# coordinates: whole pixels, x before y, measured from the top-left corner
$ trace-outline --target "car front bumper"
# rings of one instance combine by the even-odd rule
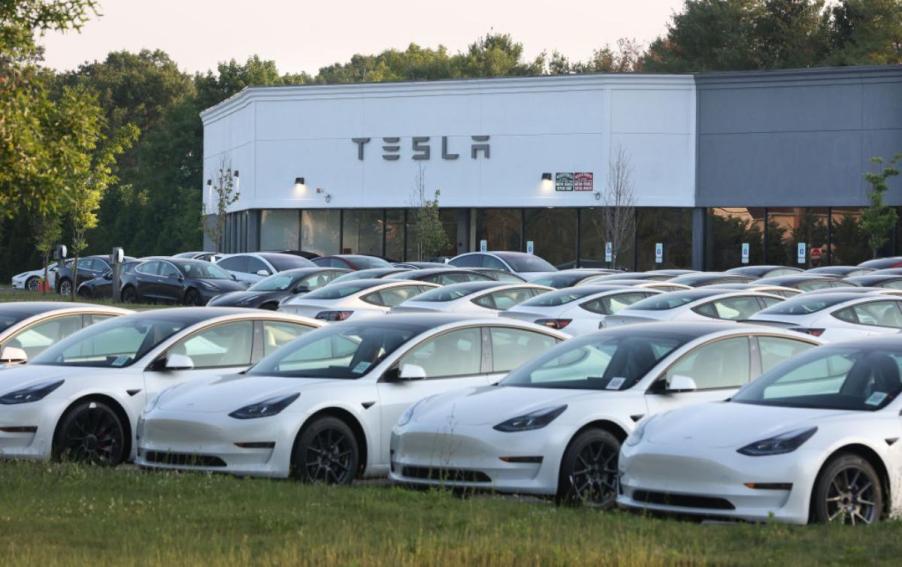
[[[708,449],[694,452],[683,447],[673,450],[661,445],[641,443],[636,447],[623,446],[620,457],[620,493],[617,504],[628,508],[649,510],[664,513],[750,521],[774,520],[787,523],[804,524],[808,522],[810,497],[819,466],[817,455],[800,449],[789,454],[751,458],[740,454],[734,448]]]
[[[402,484],[476,489],[539,495],[553,495],[557,493],[561,457],[569,440],[569,434],[562,428],[547,427],[539,431],[509,433],[496,431],[489,425],[435,427],[430,425],[412,422],[403,427],[397,427],[392,431],[390,453],[390,480]]]
[[[237,475],[282,478],[288,478],[293,444],[293,434],[278,417],[244,420],[236,419],[216,413],[202,413],[190,414],[159,411],[151,411],[139,419],[136,432],[137,442],[136,464],[144,468],[190,470],[228,473]]]
[[[0,458],[45,460],[50,459],[52,453],[53,437],[57,422],[56,416],[60,415],[64,409],[63,405],[57,406],[55,402],[45,401],[33,403],[0,406]]]

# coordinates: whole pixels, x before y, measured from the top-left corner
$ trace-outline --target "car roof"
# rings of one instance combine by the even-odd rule
[[[786,302],[796,302],[800,303],[810,299],[824,301],[835,301],[834,306],[847,301],[856,300],[876,299],[879,300],[893,299],[891,295],[874,294],[847,292],[823,292],[814,294],[802,294],[786,299]]]
[[[412,279],[417,277],[421,277],[438,274],[451,273],[472,273],[472,271],[466,268],[451,266],[444,268],[428,268],[404,271],[398,272],[398,277],[393,277],[390,279]]]
[[[406,326],[424,332],[437,327],[458,323],[469,323],[481,325],[491,325],[529,327],[539,330],[545,328],[536,325],[502,317],[475,317],[471,314],[460,314],[445,312],[436,312],[434,313],[393,313],[388,316],[351,320],[329,324],[329,328],[337,326],[372,325],[372,326],[391,325]]]
[[[435,289],[440,289],[448,291],[462,290],[468,293],[476,293],[483,290],[501,287],[506,287],[510,285],[524,285],[522,284],[507,284],[499,281],[492,281],[486,281],[464,282],[446,285]],[[418,297],[414,296],[410,301],[416,301]]]
[[[18,316],[25,316],[29,317],[57,310],[78,309],[96,309],[103,310],[112,308],[108,306],[94,304],[80,303],[73,303],[64,301],[54,302],[40,302],[22,301],[20,302],[10,302],[0,303],[0,313]]]
[[[633,325],[618,326],[603,329],[597,333],[629,335],[631,337],[653,336],[663,333],[682,335],[687,342],[704,336],[729,331],[741,330],[745,331],[762,330],[763,326],[751,324],[743,324],[729,325],[721,321],[656,321]]]
[[[262,312],[258,313],[253,310],[242,308],[218,307],[177,307],[167,308],[137,312],[127,316],[133,318],[142,318],[152,320],[177,320],[191,325],[211,319],[219,317],[224,317],[234,315],[243,315],[254,314],[262,316],[273,314]]]
[[[828,275],[799,273],[800,274],[783,275],[757,279],[755,282],[760,285],[782,285],[782,282],[792,283],[796,282],[813,281],[838,281],[837,278]]]

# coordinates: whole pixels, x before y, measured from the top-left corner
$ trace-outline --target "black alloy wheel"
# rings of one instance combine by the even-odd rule
[[[184,304],[188,306],[202,306],[202,301],[200,295],[197,290],[193,289],[186,290],[183,300]]]
[[[331,417],[325,417],[317,420],[305,429],[301,434],[297,444],[293,461],[294,466],[293,475],[303,482],[343,485],[351,484],[357,474],[359,464],[358,447],[354,434],[344,421]]]
[[[40,278],[33,276],[28,279],[25,286],[27,290],[35,292],[39,291],[40,285]]]
[[[613,508],[616,502],[618,486],[618,461],[620,449],[620,441],[610,433],[601,429],[591,429],[581,433],[571,442],[564,455],[562,462],[558,494],[558,502],[574,505],[587,505],[604,510]]]
[[[135,288],[132,286],[127,286],[120,291],[121,302],[125,303],[135,303],[137,300],[137,294]]]
[[[72,282],[68,279],[63,279],[60,283],[59,287],[59,291],[60,295],[65,296],[69,296],[72,291]]]
[[[53,447],[53,456],[55,460],[68,461],[103,466],[116,466],[125,460],[125,430],[119,417],[112,408],[100,401],[89,400],[78,404],[68,410],[62,420]]]
[[[869,525],[879,521],[883,511],[883,492],[880,478],[873,466],[866,460],[855,454],[845,453],[831,460],[821,472],[815,484],[814,495],[813,520],[822,523],[836,523],[850,525]]]

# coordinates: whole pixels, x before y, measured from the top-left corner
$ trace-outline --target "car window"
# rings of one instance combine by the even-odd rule
[[[83,326],[82,315],[71,315],[69,316],[56,317],[49,320],[32,325],[21,331],[5,342],[4,346],[22,349],[27,353],[29,359],[33,358],[50,346],[80,330]]]
[[[738,320],[747,319],[762,309],[762,308],[756,297],[750,296],[741,296],[722,299],[713,301],[694,308],[693,310],[702,315],[719,319],[730,320]]]
[[[157,275],[160,268],[160,262],[156,261],[148,261],[150,262],[145,262],[136,267],[135,271],[142,274],[149,275]]]
[[[403,302],[420,294],[421,290],[420,286],[411,285],[409,286],[401,286],[388,289],[384,289],[378,292],[381,300],[380,305],[391,307],[399,305]]]
[[[810,343],[794,339],[782,337],[775,337],[761,336],[757,338],[761,360],[761,368],[762,372],[766,372],[778,365],[816,346]]]
[[[251,256],[246,257],[247,263],[247,267],[246,272],[252,274],[258,274],[258,272],[263,271],[268,275],[272,273],[270,269],[266,265],[263,261],[258,258]]]
[[[506,310],[533,297],[532,290],[528,289],[514,289],[504,290],[487,294],[472,301],[476,304],[489,309],[500,310]]]
[[[482,358],[481,333],[481,328],[471,328],[449,332],[429,339],[406,354],[399,360],[399,368],[406,364],[412,364],[423,368],[427,379],[475,375],[480,374]]]
[[[493,372],[507,372],[525,363],[555,346],[559,341],[553,337],[532,331],[496,327],[492,327],[490,331],[492,350]]]
[[[758,300],[764,305],[764,309],[770,307],[782,302],[784,300],[772,297],[759,297]],[[769,293],[773,293],[782,297],[790,297],[796,295],[794,292],[787,292],[779,290],[775,292],[767,292]]]
[[[509,271],[507,267],[503,262],[496,258],[492,256],[488,255],[482,255],[481,262],[481,267],[497,269],[507,271]]]
[[[591,312],[599,314],[613,314],[639,301],[648,297],[653,294],[638,292],[631,292],[605,296],[582,304],[581,307]]]
[[[88,326],[116,317],[116,315],[108,314],[92,314],[84,316],[84,326]]]
[[[303,325],[284,322],[268,321],[262,321],[263,347],[263,355],[267,356],[282,346],[290,342],[305,333],[314,329]]]
[[[253,321],[240,321],[220,325],[198,332],[179,342],[169,349],[168,354],[176,353],[188,356],[193,361],[195,369],[244,366],[251,364],[251,358],[253,339]]]
[[[668,383],[673,375],[686,376],[693,379],[698,390],[738,387],[748,382],[750,378],[750,353],[749,340],[745,337],[735,337],[716,341],[699,347],[684,355],[668,369],[665,375],[665,379]]]
[[[170,278],[178,278],[181,274],[175,267],[167,262],[159,262],[159,275],[163,277]]]
[[[902,311],[899,310],[898,303],[894,301],[877,301],[855,305],[851,307],[855,314],[859,324],[873,326],[898,328],[902,328]]]
[[[478,254],[472,254],[456,258],[449,262],[449,264],[459,267],[466,267],[470,268],[475,267],[482,267],[482,255]]]
[[[235,272],[248,273],[248,265],[246,256],[236,256],[222,259],[216,264],[226,270]]]

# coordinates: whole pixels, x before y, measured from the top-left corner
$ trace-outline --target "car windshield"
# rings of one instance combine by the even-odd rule
[[[281,273],[267,277],[248,288],[248,291],[287,291],[295,286],[302,276],[294,276]]]
[[[314,263],[305,258],[288,254],[261,254],[261,257],[265,258],[275,269],[275,270],[279,272],[292,269],[302,268],[317,267]]]
[[[824,294],[817,294],[815,295],[807,295],[797,296],[758,312],[758,318],[766,318],[767,315],[806,315],[820,311],[853,298],[847,295],[840,296]]]
[[[679,334],[662,332],[654,334],[646,333],[638,336],[626,333],[587,336],[564,343],[536,360],[512,372],[501,384],[507,386],[562,389],[605,390],[619,391],[632,387],[665,357],[687,342],[691,337]]]
[[[877,347],[824,347],[807,352],[776,367],[744,387],[732,398],[732,402],[774,406],[861,411],[874,411],[886,406],[897,396],[902,388],[899,369],[902,364],[902,347],[884,346]]]
[[[29,366],[36,365],[106,367],[116,368],[129,366],[141,358],[165,340],[189,326],[193,322],[179,318],[161,318],[123,317],[93,325],[52,346],[29,362]]]
[[[381,281],[360,280],[340,283],[333,283],[305,295],[303,299],[337,299],[347,297],[356,293],[376,286],[385,284],[387,282]]]
[[[592,289],[571,288],[563,290],[550,292],[542,294],[520,304],[522,306],[527,307],[531,306],[538,307],[547,307],[558,306],[570,303],[598,292]]]
[[[173,262],[178,268],[187,278],[196,279],[211,279],[224,280],[231,279],[230,274],[218,266],[211,263],[200,261],[185,262],[181,261],[179,262]]]
[[[713,290],[690,290],[692,291],[674,292],[651,297],[637,302],[630,306],[630,310],[637,310],[660,311],[674,309],[701,299],[717,295],[719,291]]]
[[[391,268],[392,266],[389,262],[381,258],[365,256],[355,256],[349,259],[358,266],[369,269],[376,268]]]
[[[344,324],[331,326],[312,332],[281,348],[272,355],[262,360],[250,370],[247,374],[297,378],[313,377],[347,379],[358,379],[424,329],[416,327],[392,324],[371,324]]]
[[[507,263],[517,272],[553,272],[558,269],[542,258],[528,254],[517,254],[497,253],[496,255]]]

